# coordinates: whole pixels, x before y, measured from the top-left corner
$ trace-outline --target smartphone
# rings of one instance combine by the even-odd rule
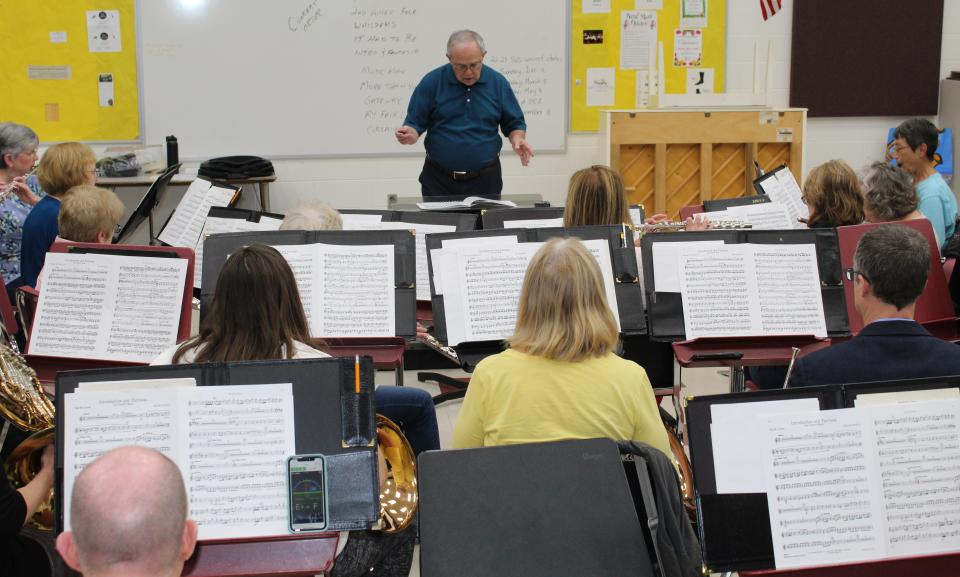
[[[319,454],[297,455],[290,457],[287,461],[289,504],[289,527],[291,532],[321,531],[326,529],[328,513],[327,488],[324,456]]]

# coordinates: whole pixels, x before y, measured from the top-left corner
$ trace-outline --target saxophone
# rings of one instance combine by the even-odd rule
[[[5,472],[13,488],[25,486],[39,472],[41,449],[54,442],[54,406],[42,388],[34,370],[29,367],[21,356],[7,345],[0,343],[0,414],[7,422],[3,428],[5,434],[9,425],[31,435],[12,451],[5,464]],[[52,494],[42,503],[31,521],[32,525],[40,529],[51,530],[53,526]]]

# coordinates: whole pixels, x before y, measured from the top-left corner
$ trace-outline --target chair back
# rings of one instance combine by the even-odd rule
[[[685,220],[688,218],[692,218],[695,214],[699,214],[705,212],[703,204],[699,205],[693,205],[687,206],[680,208],[679,212],[681,220]]]

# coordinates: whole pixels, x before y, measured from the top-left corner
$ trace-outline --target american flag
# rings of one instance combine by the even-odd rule
[[[782,6],[781,0],[760,0],[762,14],[764,21],[775,15],[781,8]]]

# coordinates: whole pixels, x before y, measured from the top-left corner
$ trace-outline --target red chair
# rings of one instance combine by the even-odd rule
[[[687,206],[680,208],[679,212],[681,220],[685,220],[688,218],[692,218],[695,214],[699,214],[705,212],[704,208],[702,204],[696,205]]]

